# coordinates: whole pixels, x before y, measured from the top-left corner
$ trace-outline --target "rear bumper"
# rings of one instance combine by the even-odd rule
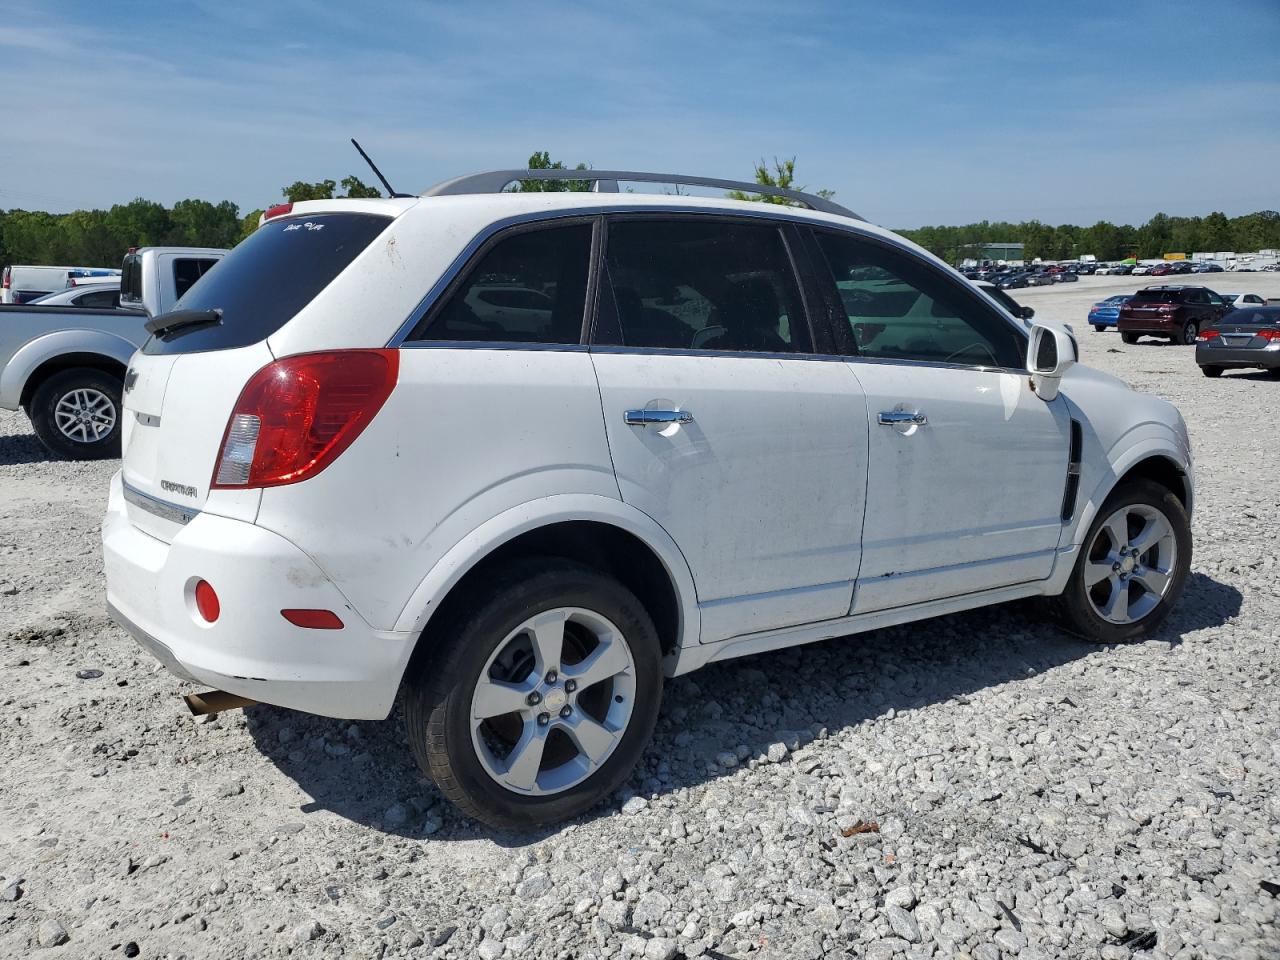
[[[1116,322],[1117,329],[1122,332],[1160,334],[1161,335],[1171,335],[1181,329],[1181,323],[1171,318],[1167,319],[1147,318],[1137,319],[1121,317]]]
[[[1195,360],[1199,366],[1213,366],[1276,369],[1280,367],[1280,345],[1272,346],[1262,349],[1254,349],[1215,347],[1197,344]]]
[[[108,609],[114,619],[175,676],[267,703],[326,716],[355,719],[383,719],[390,713],[414,638],[412,633],[372,630],[314,562],[289,541],[252,524],[201,512],[167,543],[139,530],[128,519],[119,473],[112,480],[103,533]],[[342,630],[301,629],[282,618],[281,609],[314,608],[333,610],[345,624]],[[202,577],[215,587],[222,607],[216,623],[207,623],[194,611],[194,583]]]

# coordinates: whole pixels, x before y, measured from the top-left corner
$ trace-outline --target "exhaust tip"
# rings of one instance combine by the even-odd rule
[[[198,716],[215,714],[229,710],[243,708],[254,705],[259,701],[219,690],[211,690],[185,695],[183,698],[192,715]]]

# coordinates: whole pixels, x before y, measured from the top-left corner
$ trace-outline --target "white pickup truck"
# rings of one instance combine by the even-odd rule
[[[148,338],[147,320],[171,311],[179,298],[229,251],[211,248],[149,247],[130,251],[123,260],[120,309],[0,304],[0,408],[25,411],[41,441],[54,453],[72,459],[100,459],[120,455],[120,415],[123,384],[130,356]]]

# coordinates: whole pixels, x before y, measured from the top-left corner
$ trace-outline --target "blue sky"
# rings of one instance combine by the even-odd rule
[[[368,174],[346,139],[356,135],[401,191],[414,192],[459,173],[522,165],[534,149],[601,168],[653,169],[749,179],[755,159],[796,156],[800,183],[837,190],[837,199],[876,222],[899,227],[989,219],[1141,222],[1157,211],[1180,214],[1280,209],[1280,0],[1032,3],[1016,14],[1001,13],[999,3],[704,0],[644,3],[502,2],[376,4],[322,0],[76,3],[0,0],[0,208],[65,210],[123,202],[140,195],[167,203],[186,197],[235,201],[244,211],[276,202],[286,182]]]

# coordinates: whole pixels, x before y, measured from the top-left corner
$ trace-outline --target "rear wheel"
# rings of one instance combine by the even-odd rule
[[[1204,376],[1212,378],[1216,378],[1222,375],[1224,368],[1220,366],[1210,365],[1201,366],[1201,371]]]
[[[1195,339],[1199,329],[1197,321],[1189,320],[1184,325],[1182,329],[1180,342],[1184,345],[1191,345],[1195,343]]]
[[[1096,333],[1101,333],[1107,331],[1107,325],[1093,324],[1093,331]]]
[[[1189,518],[1180,501],[1166,488],[1145,479],[1123,484],[1109,496],[1091,525],[1065,592],[1053,600],[1056,615],[1066,628],[1090,641],[1116,643],[1137,639],[1151,632],[1164,620],[1181,593],[1189,570],[1192,551]]]
[[[1139,334],[1132,332],[1121,332],[1122,341],[1126,344],[1134,344],[1138,342]]]
[[[405,721],[409,741],[419,763],[449,799],[469,815],[497,828],[521,828],[564,820],[580,814],[614,791],[633,768],[651,737],[661,698],[660,646],[651,619],[639,600],[620,583],[587,567],[567,561],[546,558],[512,564],[489,579],[483,592],[468,598],[457,615],[431,631],[425,642],[439,645],[406,682]]]
[[[112,375],[92,368],[73,368],[53,374],[36,389],[27,410],[35,432],[46,447],[59,456],[69,459],[100,459],[118,457],[121,449],[120,426],[122,382]]]

